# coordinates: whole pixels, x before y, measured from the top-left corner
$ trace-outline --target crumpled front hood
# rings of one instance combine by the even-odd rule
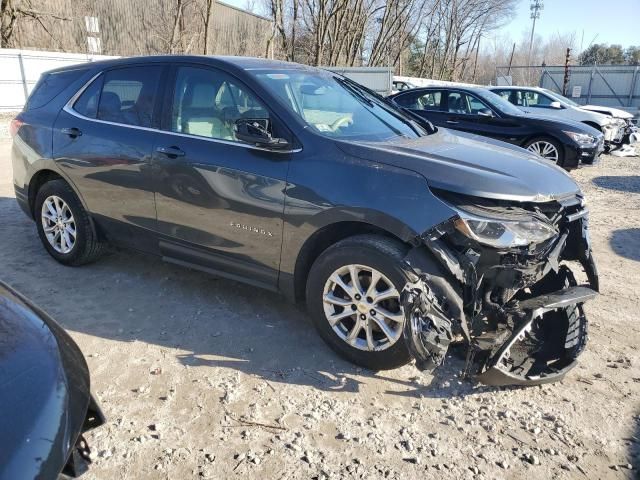
[[[429,186],[468,195],[505,200],[541,202],[573,196],[581,191],[573,179],[560,167],[521,148],[487,138],[440,128],[435,134],[415,139],[401,139],[391,142],[337,142],[338,147],[348,154],[372,161],[415,171],[426,178]]]
[[[581,108],[590,111],[594,111],[599,113],[606,112],[614,117],[624,119],[628,119],[633,118],[633,115],[623,110],[611,107],[600,106],[592,105],[585,105],[580,107]]]

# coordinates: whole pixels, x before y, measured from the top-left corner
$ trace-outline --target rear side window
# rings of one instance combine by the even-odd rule
[[[77,100],[73,107],[80,114],[90,118],[96,118],[98,108],[98,104],[102,87],[102,82],[103,78],[99,77],[88,86]]]
[[[152,126],[154,108],[157,97],[159,81],[162,70],[162,66],[152,66],[148,67],[129,67],[109,71],[99,77],[83,92],[74,105],[74,110],[87,117],[122,124],[147,127]]]
[[[72,70],[67,70],[59,72],[48,73],[44,73],[40,78],[30,95],[25,106],[25,110],[29,110],[43,107],[59,94],[63,89],[76,80],[85,73],[88,69],[76,69]]]
[[[441,101],[442,95],[442,91],[430,91],[426,93],[420,92],[410,92],[400,96],[395,99],[396,102],[403,107],[416,110],[423,110],[436,111],[440,110]]]

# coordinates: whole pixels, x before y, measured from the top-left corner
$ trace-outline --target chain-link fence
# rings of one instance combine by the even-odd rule
[[[500,85],[507,85],[538,86],[562,93],[582,105],[595,104],[624,109],[637,112],[640,108],[640,66],[624,65],[609,65],[569,66],[568,73],[568,84],[564,84],[565,72],[565,66],[524,66],[496,67],[496,83]]]

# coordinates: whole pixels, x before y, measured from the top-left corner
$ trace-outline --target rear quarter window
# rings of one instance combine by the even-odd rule
[[[75,69],[73,70],[67,70],[59,72],[47,73],[42,74],[39,80],[30,95],[25,106],[25,110],[30,110],[43,107],[64,90],[68,86],[87,72],[87,69]]]

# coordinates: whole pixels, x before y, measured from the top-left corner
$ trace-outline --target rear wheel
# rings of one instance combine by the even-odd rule
[[[339,242],[322,253],[312,266],[307,283],[307,304],[315,327],[328,345],[347,360],[373,370],[396,368],[409,362],[410,355],[402,337],[405,316],[400,300],[400,294],[407,280],[402,260],[407,250],[401,243],[377,235],[359,235]]]
[[[547,137],[540,137],[530,140],[525,146],[526,149],[538,155],[547,160],[552,161],[560,166],[562,166],[564,162],[564,157],[561,145],[556,141]]]
[[[62,178],[44,183],[37,193],[34,208],[34,212],[39,236],[47,252],[55,259],[64,265],[80,265],[92,262],[101,256],[105,248],[103,243],[99,242],[92,227],[89,216],[76,195],[68,184]]]

